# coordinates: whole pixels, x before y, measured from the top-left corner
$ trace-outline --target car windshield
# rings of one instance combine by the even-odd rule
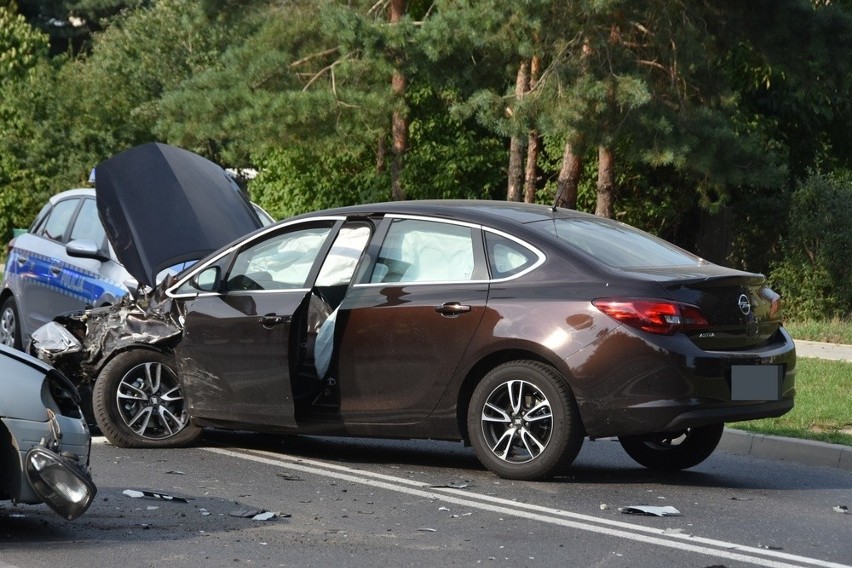
[[[611,267],[619,269],[638,269],[671,266],[695,266],[703,263],[701,259],[676,246],[642,231],[614,221],[591,217],[582,218],[560,218],[532,223],[528,226],[552,235]]]

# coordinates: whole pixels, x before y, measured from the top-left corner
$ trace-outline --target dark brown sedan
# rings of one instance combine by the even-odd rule
[[[209,255],[140,302],[131,302],[64,320],[82,341],[82,353],[53,361],[84,386],[93,382],[94,414],[103,433],[118,447],[180,446],[197,440],[203,426],[331,435],[463,440],[472,444],[483,464],[503,478],[540,479],[568,469],[585,438],[617,436],[631,457],[651,469],[684,469],[704,461],[716,448],[726,422],[783,415],[793,407],[795,364],[794,344],[781,324],[780,297],[767,287],[764,276],[713,265],[670,244],[618,222],[572,211],[535,205],[484,201],[431,201],[365,205],[313,213],[260,229]]]
[[[471,442],[484,465],[505,478],[542,478],[567,469],[586,437],[617,436],[635,461],[652,468],[682,469],[703,461],[716,448],[725,422],[781,415],[793,407],[795,359],[794,344],[781,325],[778,296],[767,287],[762,276],[719,267],[620,223],[570,211],[541,206],[478,202],[411,202],[360,206],[302,216],[258,231],[198,263],[167,290],[158,310],[143,311],[135,317],[174,328],[104,357],[94,389],[94,411],[103,433],[119,446],[164,446],[192,443],[202,426],[360,436],[460,439]],[[102,324],[116,319],[96,312],[89,317],[90,335]]]

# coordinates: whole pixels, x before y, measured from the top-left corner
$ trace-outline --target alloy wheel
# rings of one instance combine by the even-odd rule
[[[187,415],[179,381],[170,368],[160,362],[145,362],[130,369],[120,381],[116,394],[116,401],[119,412],[125,424],[139,436],[150,439],[159,439],[168,438],[183,430],[187,423]]]
[[[6,307],[0,315],[0,343],[7,346],[12,347],[16,347],[16,317],[14,311],[11,307]]]
[[[531,383],[523,380],[509,380],[496,387],[488,397],[481,414],[481,424],[484,437],[492,453],[501,460],[515,464],[527,463],[541,454],[549,443],[553,429],[553,416],[550,402],[540,389]]]

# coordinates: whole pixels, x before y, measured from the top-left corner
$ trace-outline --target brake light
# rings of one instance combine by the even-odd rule
[[[640,330],[655,334],[670,335],[678,332],[693,331],[708,328],[709,322],[697,307],[667,300],[653,299],[629,299],[603,298],[592,301],[593,305],[604,313],[620,322]]]

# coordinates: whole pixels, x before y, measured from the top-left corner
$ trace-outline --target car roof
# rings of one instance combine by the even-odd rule
[[[422,215],[442,218],[503,225],[517,225],[549,220],[556,218],[601,218],[582,212],[538,204],[492,200],[417,200],[415,201],[399,201],[349,206],[310,213],[296,218],[307,218],[320,215],[358,215],[367,216],[387,214],[412,215]]]
[[[74,188],[72,189],[68,189],[53,195],[49,199],[50,203],[53,204],[66,198],[73,197],[84,196],[95,197],[95,188]]]

